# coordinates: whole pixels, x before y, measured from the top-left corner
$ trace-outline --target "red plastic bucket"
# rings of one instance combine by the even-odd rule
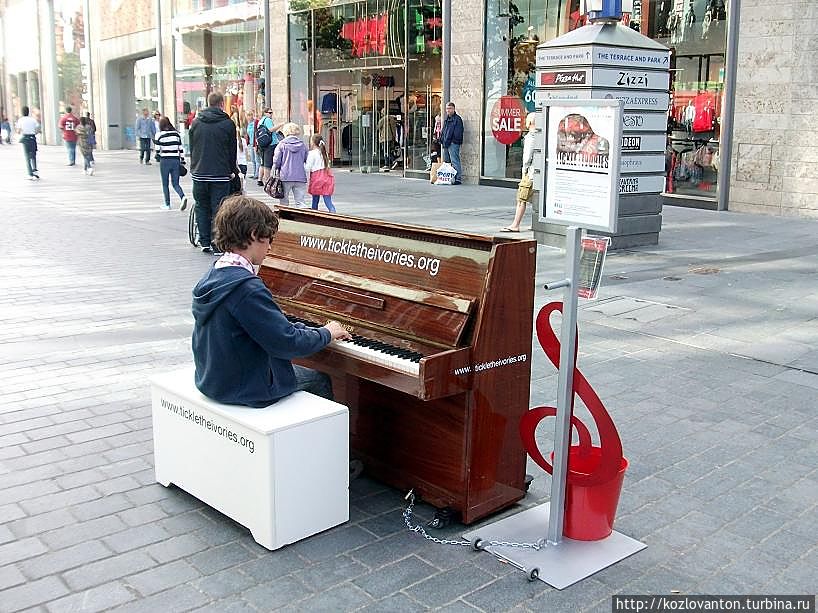
[[[628,460],[623,457],[616,475],[610,480],[598,485],[584,486],[571,483],[571,473],[590,474],[596,469],[601,457],[601,447],[592,447],[583,454],[578,446],[569,447],[568,475],[566,489],[564,528],[563,534],[568,538],[585,541],[602,540],[611,534]]]

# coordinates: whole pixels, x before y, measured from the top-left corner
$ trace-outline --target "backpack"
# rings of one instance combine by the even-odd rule
[[[255,136],[257,144],[259,148],[264,149],[268,147],[272,144],[273,140],[272,134],[269,128],[262,122],[257,125]]]

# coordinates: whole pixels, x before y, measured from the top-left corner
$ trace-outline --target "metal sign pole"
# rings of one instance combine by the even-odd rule
[[[573,536],[564,537],[566,515],[570,525],[583,520],[581,501],[579,520],[576,507],[567,515],[568,465],[571,440],[580,275],[580,261],[583,230],[595,230],[609,234],[617,232],[621,138],[623,118],[621,101],[614,99],[590,99],[586,100],[548,100],[544,106],[544,161],[545,175],[541,197],[541,214],[547,221],[566,227],[566,278],[545,285],[546,289],[565,288],[562,306],[557,401],[550,501],[462,535],[474,545],[527,572],[529,579],[538,578],[558,589],[562,589],[644,548],[644,544],[615,531],[602,538],[584,540],[583,536],[569,530]],[[577,149],[577,139],[586,143]]]
[[[554,451],[550,509],[547,542],[551,544],[558,544],[563,540],[568,454],[571,437],[571,420],[573,401],[573,380],[576,345],[577,313],[578,299],[579,259],[581,247],[582,229],[576,226],[567,226],[566,231],[566,263],[567,285],[564,291],[561,330],[560,362],[558,376],[557,409],[554,440]]]

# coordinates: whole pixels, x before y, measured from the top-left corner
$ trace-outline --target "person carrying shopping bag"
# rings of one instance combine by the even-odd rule
[[[330,167],[330,163],[325,142],[321,134],[314,134],[310,140],[311,146],[307,159],[305,167],[308,179],[308,192],[312,197],[312,210],[318,210],[321,196],[328,211],[334,213],[336,209],[332,201],[332,196],[334,192],[335,180]]]
[[[273,161],[273,165],[284,187],[284,196],[278,200],[281,205],[289,206],[289,195],[292,190],[295,206],[303,207],[305,202],[307,179],[305,167],[308,153],[308,149],[300,137],[301,131],[300,127],[294,123],[288,123],[283,126],[282,131],[285,137],[276,147]]]

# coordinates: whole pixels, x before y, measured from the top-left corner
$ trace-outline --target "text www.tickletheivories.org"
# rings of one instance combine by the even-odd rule
[[[161,398],[161,405],[172,413],[198,425],[215,434],[233,442],[247,449],[251,454],[254,453],[254,441],[238,434],[209,418],[199,415],[191,409],[170,402],[163,398]]]
[[[359,241],[322,238],[306,235],[300,235],[300,243],[302,247],[379,262],[428,272],[429,276],[434,277],[439,273],[440,259],[408,253],[402,251],[371,246]]]

